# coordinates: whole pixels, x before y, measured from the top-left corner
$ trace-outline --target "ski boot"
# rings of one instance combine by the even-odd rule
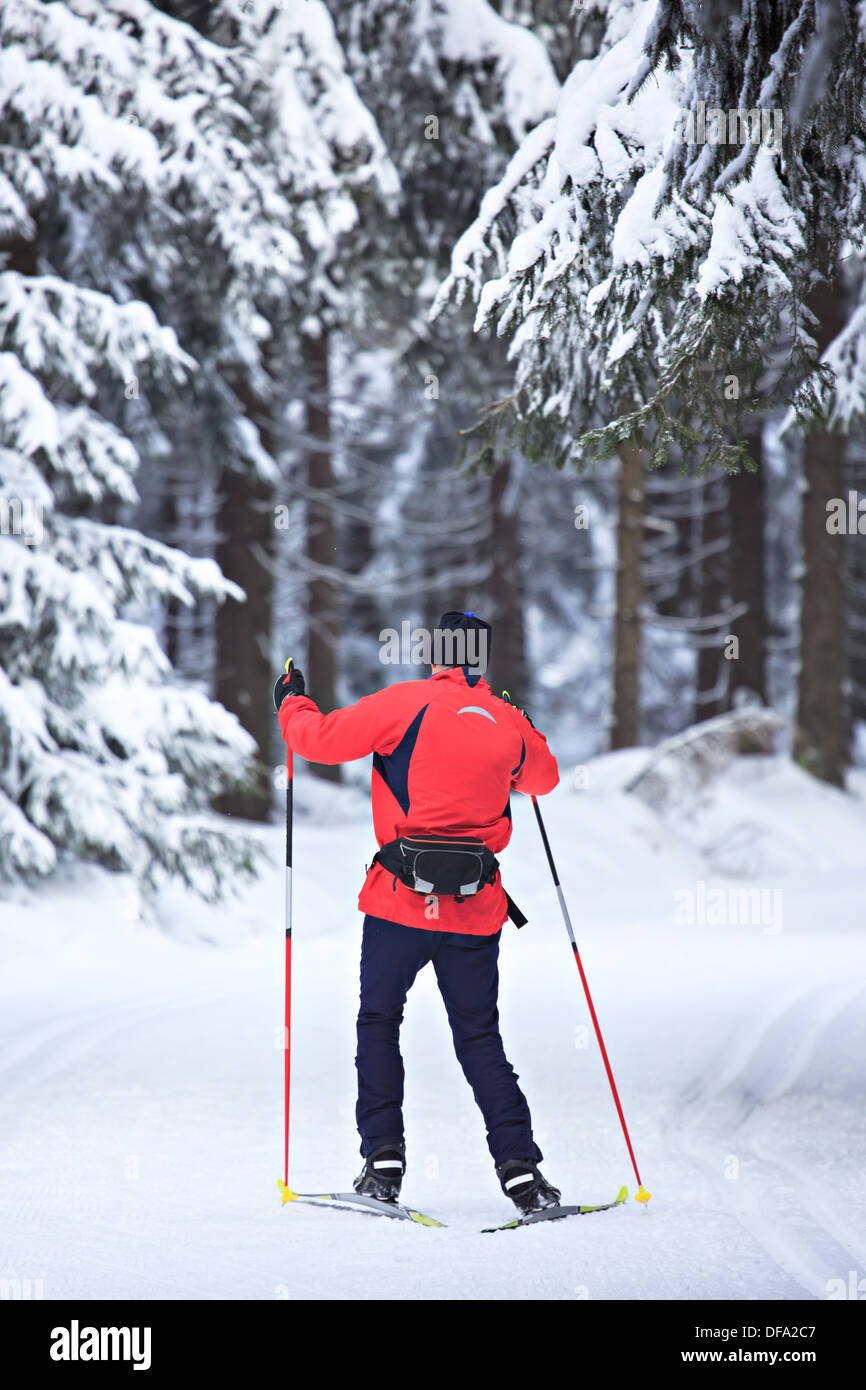
[[[559,1204],[561,1192],[547,1182],[534,1161],[509,1159],[497,1166],[496,1171],[504,1194],[511,1199],[523,1215],[528,1215]]]
[[[405,1146],[402,1142],[398,1144],[391,1143],[381,1146],[366,1156],[363,1170],[354,1181],[353,1186],[357,1193],[388,1202],[396,1202],[399,1196],[402,1180],[406,1165],[405,1158]]]

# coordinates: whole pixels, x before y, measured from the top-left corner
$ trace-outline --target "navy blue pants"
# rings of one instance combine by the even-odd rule
[[[419,971],[431,960],[444,1002],[458,1059],[486,1123],[488,1147],[497,1165],[510,1158],[541,1160],[542,1154],[534,1142],[528,1105],[504,1052],[498,1025],[498,970],[499,932],[486,937],[413,928],[368,915],[363,922],[360,1006],[357,1027],[358,1098],[356,1116],[363,1157],[384,1144],[403,1140],[404,1067],[399,1049],[399,1033],[406,996]]]

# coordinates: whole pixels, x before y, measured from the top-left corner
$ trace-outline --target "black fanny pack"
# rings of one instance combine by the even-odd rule
[[[401,837],[382,846],[373,858],[372,864],[378,863],[414,893],[424,896],[451,896],[459,903],[495,882],[499,864],[492,852],[479,838],[419,834]],[[519,928],[528,921],[506,892],[508,915]]]

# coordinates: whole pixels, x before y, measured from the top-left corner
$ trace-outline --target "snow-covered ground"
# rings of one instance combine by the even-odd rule
[[[459,1069],[430,969],[411,993],[402,1037],[407,1073],[408,1200],[449,1224],[440,1231],[278,1202],[282,1154],[282,881],[279,828],[266,832],[275,867],[236,903],[213,910],[174,890],[160,899],[158,921],[145,922],[130,880],[82,872],[27,901],[0,904],[0,1278],[40,1281],[44,1297],[204,1298],[819,1298],[866,1275],[864,1058],[866,1054],[866,936],[862,906],[866,866],[866,785],[846,796],[813,782],[784,759],[739,759],[715,785],[710,802],[674,827],[620,789],[646,755],[628,752],[594,761],[586,790],[563,785],[544,803],[550,834],[651,1204],[491,1237],[478,1228],[509,1216],[486,1151],[482,1123]],[[360,923],[354,900],[372,842],[365,797],[300,778],[296,786],[292,1182],[300,1190],[346,1188],[359,1165],[354,1123],[354,1032]],[[548,1174],[572,1201],[607,1200],[633,1178],[528,802],[514,796],[515,834],[504,861],[507,886],[532,920],[526,929],[503,931],[501,1014],[505,1043],[529,1099]],[[763,888],[752,923],[730,889]],[[327,858],[337,843],[339,871]]]

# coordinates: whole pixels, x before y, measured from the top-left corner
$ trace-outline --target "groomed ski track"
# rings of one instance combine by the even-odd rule
[[[726,813],[766,824],[764,880],[783,885],[785,918],[778,934],[753,925],[683,926],[674,922],[673,894],[711,871],[698,851],[617,787],[613,761],[601,760],[593,801],[562,787],[544,809],[644,1179],[653,1196],[647,1213],[633,1203],[590,1220],[550,1222],[492,1241],[480,1228],[509,1219],[484,1146],[483,1127],[455,1059],[432,971],[421,976],[407,1006],[404,1039],[409,1164],[403,1199],[447,1223],[444,1231],[279,1203],[281,1128],[281,963],[279,829],[266,833],[275,867],[236,903],[209,909],[174,891],[161,899],[159,924],[143,924],[130,882],[91,871],[29,900],[3,904],[0,947],[0,1278],[36,1282],[46,1298],[585,1299],[826,1298],[830,1281],[866,1277],[866,1195],[863,1182],[866,943],[861,910],[866,819],[862,803],[826,795],[786,766],[730,781]],[[570,1203],[607,1201],[622,1183],[635,1185],[531,819],[531,808],[515,797],[515,837],[506,859],[509,889],[531,917],[529,927],[503,932],[501,1013],[505,1041],[531,1105],[547,1173]],[[301,1190],[346,1188],[357,1168],[353,1064],[359,920],[353,904],[370,841],[363,796],[339,793],[342,875],[327,874],[330,825],[319,788],[304,784],[297,793],[292,1181]]]

